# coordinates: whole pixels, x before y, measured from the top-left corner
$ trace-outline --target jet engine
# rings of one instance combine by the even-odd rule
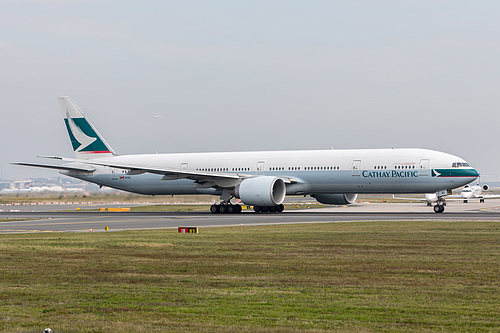
[[[242,181],[236,189],[235,193],[236,197],[240,198],[242,202],[248,205],[267,207],[280,205],[284,201],[286,193],[286,186],[282,179],[270,176],[260,176],[253,178],[248,178]]]
[[[482,186],[482,190],[487,191],[489,190],[489,185],[485,184]]]
[[[357,198],[358,194],[313,194],[312,197],[316,198],[317,201],[324,204],[345,205],[354,203]]]

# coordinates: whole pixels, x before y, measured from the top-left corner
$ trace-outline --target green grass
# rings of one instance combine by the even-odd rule
[[[20,219],[14,218],[0,218],[0,222],[4,222],[17,221],[27,221],[32,220],[34,219],[24,218],[18,218]]]
[[[500,222],[381,222],[377,223],[348,223],[200,229],[200,234],[179,234],[173,230],[138,231],[107,233],[2,235],[0,239],[0,330],[7,332],[35,331],[48,327],[61,332],[183,332],[187,331],[206,332],[320,332],[339,331],[362,332],[427,332],[436,331],[499,332],[500,326]]]

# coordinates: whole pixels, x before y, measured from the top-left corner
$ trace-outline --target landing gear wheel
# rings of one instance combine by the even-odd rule
[[[445,206],[443,205],[437,204],[439,205],[435,205],[434,208],[434,212],[436,213],[440,213],[444,212],[445,208]]]
[[[242,208],[240,205],[224,204],[220,203],[222,204],[215,204],[210,207],[210,209],[211,213],[216,214],[237,214],[242,212]]]
[[[283,212],[284,208],[284,205],[280,204],[281,205],[273,206],[254,206],[254,211],[258,213],[279,213]]]
[[[215,204],[211,206],[210,209],[211,213],[216,214],[220,213],[219,209],[219,205],[215,205]]]
[[[242,207],[239,205],[228,205],[227,208],[227,213],[233,214],[237,214],[242,212]]]

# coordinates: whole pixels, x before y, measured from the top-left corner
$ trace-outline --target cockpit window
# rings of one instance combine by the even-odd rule
[[[461,167],[469,167],[469,164],[465,162],[454,162],[453,164],[452,162],[452,167],[456,168]]]

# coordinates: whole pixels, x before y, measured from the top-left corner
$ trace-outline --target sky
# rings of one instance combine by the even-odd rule
[[[0,179],[14,179],[58,176],[56,171],[14,166],[10,162],[45,162],[36,155],[73,156],[57,100],[57,96],[71,96],[118,154],[185,152],[418,147],[444,151],[464,158],[482,174],[483,180],[500,180],[499,128],[500,112],[500,1],[423,0],[413,1],[227,0],[139,1],[89,0],[0,0]]]

